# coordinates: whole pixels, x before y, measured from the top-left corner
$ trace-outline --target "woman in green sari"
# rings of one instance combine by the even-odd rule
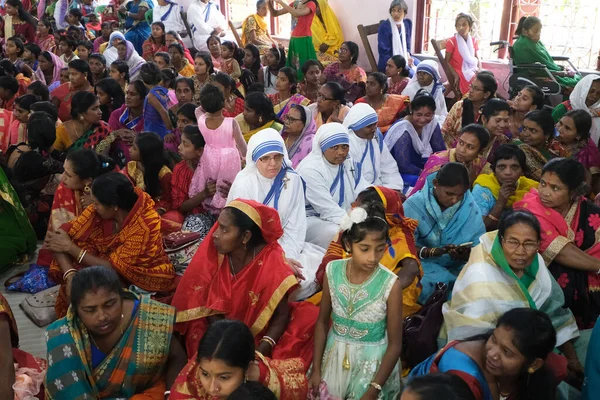
[[[33,253],[36,247],[37,239],[35,234],[17,194],[3,171],[0,167],[0,273],[7,267],[19,261],[25,261],[28,254]]]
[[[513,61],[516,65],[527,64],[540,63],[544,65],[552,72],[556,72],[563,73],[563,76],[555,76],[556,80],[563,86],[574,88],[578,81],[582,79],[581,75],[576,75],[570,76],[569,71],[565,71],[564,67],[557,65],[543,44],[540,40],[542,25],[541,20],[535,16],[521,17],[515,33],[519,36],[512,46],[513,50]]]
[[[111,268],[97,266],[86,268],[78,272],[69,269],[64,275],[74,274],[71,295],[71,305],[66,317],[58,320],[48,327],[46,336],[48,363],[45,385],[47,399],[78,400],[88,398],[164,399],[166,390],[172,385],[177,375],[187,361],[184,349],[173,336],[173,330],[176,311],[173,307],[151,300],[149,296],[144,296],[123,290],[117,273]]]
[[[95,150],[99,153],[106,149],[109,144],[100,144],[110,133],[112,130],[108,124],[101,120],[102,116],[99,101],[95,94],[88,92],[78,92],[74,94],[70,112],[72,119],[59,125],[56,130],[56,139],[52,149],[62,152],[70,152],[84,148]]]

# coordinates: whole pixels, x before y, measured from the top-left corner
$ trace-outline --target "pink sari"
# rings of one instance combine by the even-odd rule
[[[45,76],[40,67],[34,72],[35,80],[41,81],[43,83],[48,86],[52,85],[51,84],[60,80],[60,73],[62,69],[66,66],[64,62],[56,55],[50,51],[50,57],[51,55],[53,66],[53,74],[51,82],[46,82]]]

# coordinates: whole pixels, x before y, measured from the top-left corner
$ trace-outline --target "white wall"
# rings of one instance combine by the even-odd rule
[[[329,4],[336,14],[340,23],[346,41],[354,41],[361,47],[361,54],[358,63],[361,67],[368,71],[371,69],[367,58],[363,50],[362,43],[357,28],[359,24],[367,25],[374,24],[389,17],[388,11],[391,0],[329,0]],[[416,13],[414,5],[417,0],[406,0],[409,10],[409,16],[414,22]],[[377,44],[377,35],[372,35],[369,38],[376,60],[378,59]]]

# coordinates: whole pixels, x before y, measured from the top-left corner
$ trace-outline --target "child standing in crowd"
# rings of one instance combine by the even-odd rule
[[[234,79],[237,80],[240,78],[241,74],[240,64],[242,64],[245,55],[243,50],[239,49],[235,43],[228,41],[224,41],[221,46],[221,55],[223,59],[220,68],[221,71],[229,75]]]
[[[374,398],[396,399],[400,391],[400,357],[402,346],[402,289],[396,275],[379,263],[387,249],[389,227],[385,218],[385,210],[381,204],[373,202],[355,208],[345,217],[340,227],[343,248],[353,258],[332,261],[327,265],[323,285],[323,294],[315,332],[315,343],[312,372],[309,382],[309,389],[317,396],[321,382],[325,382],[331,396],[357,399]]]
[[[67,36],[62,36],[59,40],[58,45],[59,51],[61,54],[60,58],[64,63],[66,65],[71,61],[79,58],[74,52],[77,46],[75,41],[71,38]]]
[[[470,35],[473,25],[473,20],[470,15],[463,13],[459,13],[455,21],[455,26],[457,33],[446,41],[446,53],[445,57],[450,67],[450,70],[454,77],[456,88],[460,90],[459,94],[464,94],[468,93],[470,84],[478,70],[482,67],[477,53],[478,49],[478,43],[474,37]]]
[[[205,189],[192,197],[188,196],[189,189],[192,182],[193,175],[199,164],[203,154],[205,145],[205,140],[197,126],[192,125],[184,128],[181,138],[181,143],[178,148],[178,152],[182,159],[174,168],[172,179],[172,195],[173,209],[179,211],[183,216],[183,223],[182,230],[191,231],[199,233],[205,237],[215,222],[215,218],[212,214],[205,211],[202,206],[203,201],[213,196],[216,192],[216,183],[212,181],[207,182]]]
[[[207,85],[202,90],[200,98],[201,106],[205,113],[198,117],[198,126],[204,137],[206,144],[203,161],[196,170],[190,187],[189,196],[193,197],[205,190],[209,181],[214,181],[219,185],[225,181],[232,182],[237,174],[241,169],[240,159],[246,154],[247,146],[238,123],[232,118],[224,118],[223,113],[225,98],[220,89],[212,85]],[[203,201],[204,207],[216,214],[226,205],[226,197],[217,191],[212,199]]]
[[[164,140],[165,136],[173,129],[168,113],[168,106],[169,98],[167,89],[161,86],[162,76],[160,69],[156,64],[150,62],[141,67],[140,75],[144,83],[149,90],[148,96],[144,99],[144,109],[143,113],[144,123],[144,131],[153,132],[157,134]]]

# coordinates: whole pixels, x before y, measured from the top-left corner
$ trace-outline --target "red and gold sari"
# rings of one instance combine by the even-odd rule
[[[2,340],[10,340],[12,347],[12,357],[15,364],[15,384],[14,388],[24,394],[28,392],[33,396],[39,395],[33,392],[43,383],[44,375],[43,371],[47,369],[47,364],[45,360],[35,357],[30,354],[19,349],[19,339],[16,321],[9,304],[5,297],[0,292],[0,320],[4,318],[8,321],[10,329],[10,337]],[[43,389],[38,393],[43,394]]]
[[[565,299],[564,306],[569,308],[573,313],[580,329],[589,329],[593,327],[600,314],[600,277],[597,273],[579,270],[560,264],[555,258],[567,244],[572,243],[586,253],[596,258],[600,258],[600,207],[582,197],[575,201],[565,217],[553,209],[545,206],[541,203],[536,189],[532,189],[522,200],[513,204],[513,209],[527,209],[535,215],[541,225],[541,243],[539,251],[548,266],[550,271],[563,291]]]
[[[69,189],[61,181],[55,193],[48,225],[48,231],[55,231],[65,224],[77,218],[83,211],[80,200],[82,195],[81,191]],[[48,266],[52,263],[53,257],[53,253],[43,246],[39,251],[37,264],[41,265]]]
[[[174,289],[175,283],[175,271],[164,250],[160,230],[161,220],[154,208],[154,203],[148,194],[139,189],[135,188],[138,199],[126,218],[120,231],[114,232],[113,220],[104,220],[96,212],[94,206],[90,206],[83,211],[79,217],[72,221],[63,225],[61,229],[67,232],[75,244],[88,252],[111,262],[112,266],[119,274],[125,284],[133,284],[147,291],[154,292],[164,292]],[[55,307],[57,315],[60,319],[65,316],[68,308],[64,286],[62,284]],[[61,269],[57,262],[53,259],[49,273],[55,282],[63,284]],[[80,269],[85,266],[74,263],[75,268]]]
[[[389,225],[389,246],[380,263],[396,274],[401,270],[400,262],[408,257],[416,260],[419,265],[419,273],[411,284],[403,290],[403,318],[416,313],[421,307],[417,302],[421,292],[419,282],[423,274],[419,259],[416,255],[417,251],[414,238],[414,232],[419,222],[404,216],[404,210],[400,196],[397,191],[380,186],[374,186],[379,195],[386,211],[386,219]],[[337,239],[331,242],[315,276],[318,284],[322,287],[326,267],[329,262],[350,257],[343,249],[340,235]],[[308,300],[314,304],[320,304],[322,292],[319,292]]]
[[[185,337],[189,363],[180,374],[171,390],[171,399],[210,398],[196,378],[196,354],[199,342],[208,328],[209,323],[206,317],[219,315],[244,322],[254,335],[257,347],[266,330],[277,306],[298,287],[298,283],[285,259],[285,255],[277,240],[283,233],[277,210],[249,200],[235,200],[227,205],[245,213],[259,226],[267,244],[246,267],[233,278],[230,272],[228,257],[217,252],[212,236],[218,226],[217,222],[202,243],[179,285],[172,303],[178,310],[176,330]],[[285,331],[274,348],[271,359],[259,356],[260,382],[267,386],[281,399],[305,399],[307,391],[306,372],[312,361],[314,327],[318,313],[317,307],[306,302],[289,304],[290,318]]]
[[[378,116],[378,120],[377,124],[382,134],[385,134],[394,123],[399,120],[402,113],[410,102],[410,98],[407,96],[392,94],[388,94],[383,105],[379,109],[375,110]],[[363,103],[369,104],[366,97],[362,97],[356,101],[356,104]]]
[[[159,182],[161,191],[160,195],[153,199],[155,203],[155,208],[157,211],[162,210],[163,214],[161,217],[161,232],[165,235],[174,232],[180,231],[182,226],[182,222],[179,218],[175,218],[168,212],[172,210],[172,187],[171,183],[172,177],[172,172],[167,166],[163,166],[159,173]],[[130,161],[122,171],[132,182],[138,188],[145,190],[144,174],[136,161]]]

